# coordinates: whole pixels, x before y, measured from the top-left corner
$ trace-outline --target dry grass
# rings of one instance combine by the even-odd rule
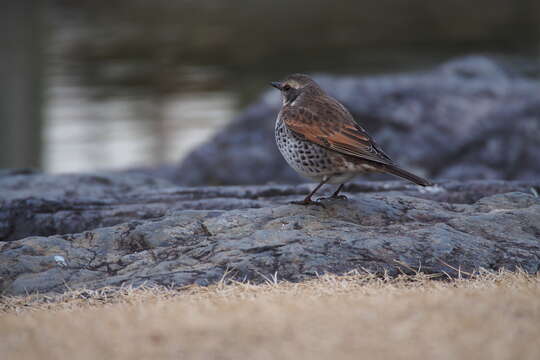
[[[56,297],[32,296],[2,299],[0,306],[0,353],[3,359],[212,359],[533,359],[540,359],[540,277],[517,272],[502,272],[497,274],[481,273],[467,280],[437,281],[421,274],[386,280],[372,275],[323,276],[315,280],[297,284],[271,281],[263,285],[224,282],[208,287],[190,287],[180,290],[154,288],[90,291],[75,291]]]

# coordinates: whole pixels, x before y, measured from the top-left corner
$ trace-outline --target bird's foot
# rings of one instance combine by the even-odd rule
[[[327,200],[348,200],[348,198],[344,195],[331,195],[333,196],[326,197],[322,197],[317,199],[318,201]]]
[[[318,201],[313,201],[312,199],[308,198],[305,199],[300,201],[294,201],[290,202],[291,204],[302,205],[316,205],[325,208],[325,205]]]

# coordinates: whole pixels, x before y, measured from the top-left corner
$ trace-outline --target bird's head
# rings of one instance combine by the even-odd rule
[[[299,74],[294,74],[287,76],[284,80],[270,83],[274,87],[281,91],[283,105],[291,104],[301,95],[308,94],[317,95],[322,94],[322,90],[316,82],[307,75]]]

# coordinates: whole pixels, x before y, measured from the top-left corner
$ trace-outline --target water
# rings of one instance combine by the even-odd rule
[[[423,69],[455,56],[481,52],[524,56],[528,63],[538,61],[540,50],[540,7],[537,1],[478,0],[473,7],[470,1],[457,0],[452,4],[438,4],[425,0],[414,0],[405,5],[390,1],[344,1],[337,5],[322,1],[235,1],[205,1],[196,2],[136,1],[102,2],[56,3],[43,10],[48,32],[44,46],[47,50],[44,62],[46,77],[43,129],[42,168],[50,172],[71,172],[118,169],[178,162],[192,149],[210,138],[267,88],[267,83],[291,72],[319,72],[337,74],[370,74]]]
[[[181,157],[227,124],[237,111],[236,100],[232,94],[221,91],[193,92],[186,94],[174,94],[158,99],[142,97],[113,96],[101,99],[94,99],[79,88],[65,87],[59,84],[51,87],[45,119],[44,148],[43,166],[49,172],[82,172],[92,170],[117,169],[180,161]]]

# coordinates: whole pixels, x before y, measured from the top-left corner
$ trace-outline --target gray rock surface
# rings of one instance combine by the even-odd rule
[[[341,273],[357,269],[396,274],[421,268],[424,272],[457,275],[456,268],[465,271],[521,267],[529,272],[538,272],[540,268],[540,182],[508,182],[502,181],[444,182],[435,187],[421,188],[401,182],[359,182],[348,185],[345,190],[350,200],[325,201],[326,207],[304,207],[287,203],[304,195],[311,185],[185,188],[140,175],[71,175],[15,174],[0,175],[0,233],[4,241],[0,242],[0,290],[2,294],[24,294],[28,292],[60,292],[70,288],[96,288],[107,286],[154,284],[177,286],[212,283],[222,278],[226,272],[233,278],[260,281],[275,274],[277,278],[298,281],[326,272]]]
[[[315,76],[320,84],[348,107],[358,121],[369,131],[391,157],[404,166],[432,179],[537,179],[540,175],[540,84],[538,80],[521,77],[503,63],[487,57],[472,56],[456,59],[427,72],[364,77],[339,77]],[[305,181],[290,169],[276,149],[273,136],[274,121],[279,109],[279,97],[277,91],[269,90],[259,101],[248,108],[229,126],[209,141],[192,152],[178,168],[162,168],[162,175],[180,185],[264,184],[269,182],[296,183]]]

